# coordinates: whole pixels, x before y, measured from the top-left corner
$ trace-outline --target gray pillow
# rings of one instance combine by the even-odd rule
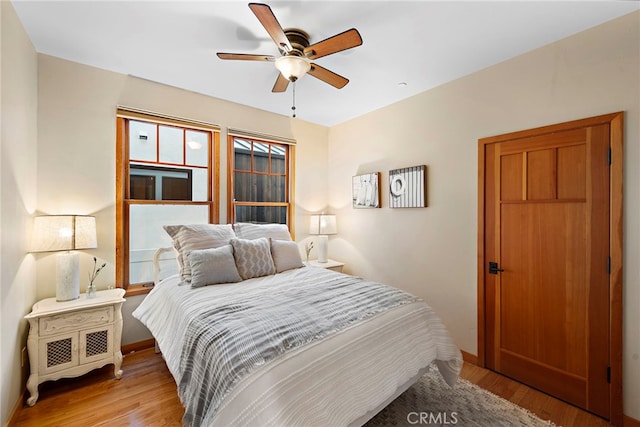
[[[187,252],[195,250],[215,248],[229,244],[229,240],[236,237],[231,224],[193,224],[191,225],[166,225],[163,227],[173,240],[173,245],[177,253],[177,260],[180,267],[180,274],[184,282],[191,282],[191,269],[189,264],[186,260],[186,256]]]
[[[210,285],[225,283],[235,283],[242,280],[237,270],[233,254],[233,249],[231,245],[227,245],[217,248],[189,251],[186,256],[191,269],[191,286],[195,288]]]
[[[275,268],[271,254],[270,247],[270,241],[266,238],[260,238],[252,240],[240,239],[234,238],[230,242],[233,247],[233,252],[237,269],[243,280],[275,274]]]
[[[271,252],[277,274],[278,273],[292,269],[304,267],[297,242],[289,241],[271,239]]]
[[[238,238],[245,239],[256,239],[262,237],[270,238],[280,240],[291,240],[291,236],[286,224],[268,223],[263,224],[245,223],[237,223],[232,226]]]

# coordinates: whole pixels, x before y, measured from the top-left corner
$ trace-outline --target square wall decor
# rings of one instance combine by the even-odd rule
[[[405,208],[426,207],[426,165],[390,170],[389,173],[389,206],[392,208]]]
[[[373,173],[365,174],[354,176],[352,179],[352,202],[354,208],[380,208],[380,172],[375,172]]]

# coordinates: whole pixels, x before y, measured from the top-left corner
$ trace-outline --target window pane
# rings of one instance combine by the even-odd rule
[[[184,164],[183,150],[184,146],[183,141],[183,130],[178,128],[163,126],[159,126],[159,146],[160,156],[159,161],[164,163],[179,164]]]
[[[252,186],[251,199],[243,201],[271,202],[285,202],[285,176],[256,175],[256,174],[252,176],[254,185]]]
[[[269,144],[261,143],[254,142],[253,148],[254,164],[254,172],[262,172],[266,173],[269,172]]]
[[[270,176],[270,201],[277,202],[286,202],[286,181],[285,176]]]
[[[236,222],[267,223],[272,223],[287,224],[287,207],[255,206],[236,206]]]
[[[276,176],[252,174],[241,172],[236,172],[234,176],[234,194],[236,201],[245,202],[286,202],[286,176]]]
[[[271,173],[276,174],[286,174],[286,163],[285,150],[282,146],[272,145],[271,148]]]
[[[208,180],[207,169],[179,167],[167,167],[130,163],[130,199],[135,200],[183,200],[208,201]]]
[[[186,130],[186,164],[196,166],[208,166],[208,159],[209,155],[208,150],[208,137],[207,133],[198,131]]]
[[[255,190],[254,197],[255,199],[251,201],[261,201],[259,202],[271,201],[269,191],[270,190],[269,183],[269,175],[254,175],[254,181],[255,185],[254,186]]]
[[[234,160],[234,166],[235,170],[240,170],[251,171],[251,142],[239,139],[234,139],[234,151],[235,155]]]
[[[234,175],[234,196],[237,201],[256,201],[256,192],[255,175],[249,173],[241,172],[236,172]]]
[[[129,123],[129,155],[131,160],[147,161],[151,161],[155,162],[157,159],[156,146],[156,125],[132,120]]]
[[[148,283],[153,282],[153,257],[155,250],[161,247],[172,247],[171,239],[162,227],[163,225],[208,223],[208,205],[151,205],[147,204],[141,205],[131,204],[129,208],[129,227],[130,231],[129,242],[129,284]],[[170,251],[161,263],[162,270],[169,272],[175,272],[177,263],[173,255]]]
[[[192,201],[205,201],[209,200],[208,195],[208,169],[194,168],[192,169],[193,177]]]

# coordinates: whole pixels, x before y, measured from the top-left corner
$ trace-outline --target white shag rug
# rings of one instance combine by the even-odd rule
[[[482,427],[505,426],[556,426],[552,422],[543,420],[532,413],[459,377],[454,387],[449,387],[441,377],[436,367],[432,365],[428,373],[368,422],[364,427],[413,426],[477,426]]]

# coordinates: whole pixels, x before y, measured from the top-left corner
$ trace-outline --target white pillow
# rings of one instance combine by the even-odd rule
[[[189,251],[187,254],[187,259],[191,269],[191,287],[195,288],[210,285],[225,283],[236,283],[242,280],[237,270],[233,254],[233,249],[230,244],[217,248]]]
[[[275,274],[275,268],[271,254],[270,247],[270,242],[268,238],[261,238],[250,240],[233,238],[230,242],[233,247],[233,252],[237,269],[243,280]]]
[[[263,237],[279,240],[291,240],[291,236],[286,224],[266,223],[268,224],[240,223],[235,223],[233,227],[238,238],[245,239],[255,239]]]
[[[236,237],[231,224],[193,224],[191,225],[166,225],[163,227],[173,240],[173,245],[178,254],[177,258],[180,269],[180,273],[183,281],[190,282],[191,278],[191,269],[189,264],[186,259],[187,252],[195,250],[214,248],[220,247],[229,244],[229,240]]]
[[[271,253],[277,273],[297,268],[304,267],[297,242],[289,241],[271,239]]]

